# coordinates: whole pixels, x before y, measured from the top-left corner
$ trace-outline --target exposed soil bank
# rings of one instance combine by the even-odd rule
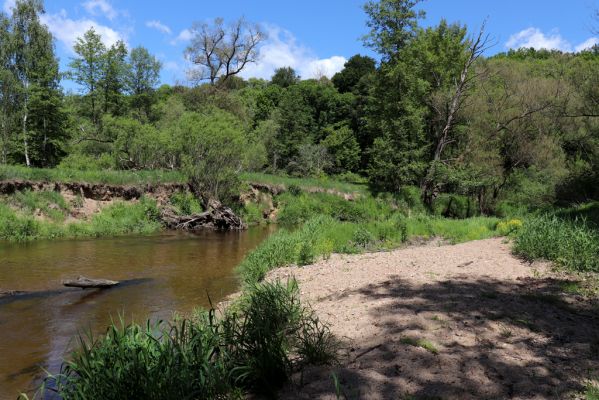
[[[599,370],[598,318],[595,305],[580,296],[562,293],[563,282],[551,274],[546,264],[532,266],[513,257],[509,246],[500,239],[490,239],[451,246],[429,245],[390,252],[352,256],[334,255],[331,259],[304,268],[292,267],[275,270],[269,276],[269,280],[294,276],[299,282],[304,302],[309,302],[342,342],[340,366],[314,368],[299,377],[281,393],[281,398],[314,399],[337,399],[331,373],[337,374],[343,398],[360,399],[436,398],[449,399],[511,398],[519,399],[574,398],[583,389],[584,381]]]

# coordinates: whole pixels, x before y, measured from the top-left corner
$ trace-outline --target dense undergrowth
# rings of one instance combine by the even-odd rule
[[[38,394],[42,398],[47,387],[51,387],[64,400],[140,398],[147,399],[207,399],[242,398],[243,393],[250,392],[272,395],[289,377],[291,373],[307,364],[325,364],[334,360],[336,343],[327,326],[321,323],[312,311],[300,303],[296,281],[255,284],[222,313],[214,310],[197,312],[189,318],[179,318],[170,324],[148,322],[143,326],[122,323],[110,326],[105,335],[95,338],[91,335],[79,336],[79,347],[62,366],[60,374],[48,377]]]

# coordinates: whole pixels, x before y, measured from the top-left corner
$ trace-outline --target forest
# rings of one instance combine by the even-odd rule
[[[229,25],[219,20],[194,27],[194,36],[185,53],[195,66],[190,75],[197,84],[189,86],[159,84],[160,61],[143,47],[128,49],[121,41],[107,49],[93,28],[78,40],[68,70],[60,72],[51,35],[39,19],[44,5],[34,1],[20,1],[11,17],[4,15],[0,19],[1,51],[0,141],[1,163],[43,168],[117,170],[177,170],[196,180],[198,191],[226,201],[237,189],[239,172],[265,172],[300,177],[334,176],[347,181],[367,181],[373,191],[397,193],[416,186],[429,207],[446,193],[467,197],[474,205],[471,214],[490,214],[507,207],[535,208],[588,202],[598,198],[599,51],[598,46],[578,53],[525,49],[485,56],[493,37],[444,21],[435,27],[423,28],[417,23],[424,16],[412,10],[417,1],[370,3],[366,8],[370,23],[364,43],[381,56],[379,60],[357,54],[334,77],[302,80],[292,68],[279,68],[269,81],[238,78],[238,73],[255,55],[256,46],[264,38],[259,28],[241,19]],[[66,77],[78,83],[82,91],[64,93],[60,83]],[[227,54],[232,47],[241,49],[239,54]]]

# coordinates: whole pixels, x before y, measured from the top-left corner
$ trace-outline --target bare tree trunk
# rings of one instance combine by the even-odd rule
[[[26,166],[29,167],[31,166],[29,155],[28,143],[27,136],[27,117],[28,119],[27,105],[25,105],[25,112],[22,119],[22,132],[23,136],[24,154],[26,162]]]

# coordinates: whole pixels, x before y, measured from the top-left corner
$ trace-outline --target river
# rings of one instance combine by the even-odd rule
[[[174,313],[189,313],[196,307],[209,305],[208,296],[215,303],[238,288],[234,272],[235,266],[272,231],[273,227],[261,227],[242,232],[219,233],[207,232],[196,235],[170,232],[152,236],[66,241],[48,241],[19,244],[0,243],[0,290],[27,291],[26,295],[0,298],[0,399],[14,399],[22,391],[30,392],[44,375],[42,368],[56,373],[77,332],[103,333],[111,320],[124,316],[126,320],[142,322],[148,317],[154,319],[171,319]],[[80,276],[126,281],[125,284],[106,290],[63,289],[61,280]]]

